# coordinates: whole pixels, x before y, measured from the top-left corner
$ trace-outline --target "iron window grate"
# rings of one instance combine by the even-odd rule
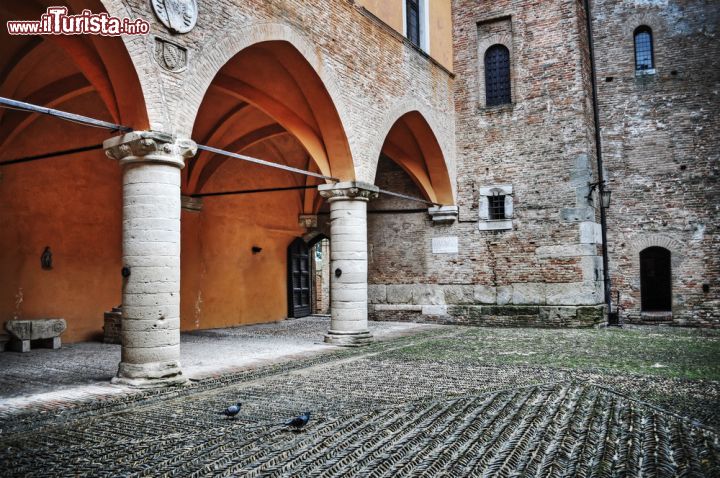
[[[491,47],[487,50],[484,59],[485,69],[486,106],[492,106],[506,104],[511,102],[510,69],[510,59],[509,50],[503,45],[498,44]]]
[[[505,195],[495,195],[493,196],[488,196],[488,216],[490,220],[498,220],[505,219]]]

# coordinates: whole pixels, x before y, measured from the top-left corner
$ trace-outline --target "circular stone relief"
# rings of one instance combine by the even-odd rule
[[[188,33],[196,24],[198,13],[196,0],[151,0],[152,7],[159,20],[171,31],[177,33]]]

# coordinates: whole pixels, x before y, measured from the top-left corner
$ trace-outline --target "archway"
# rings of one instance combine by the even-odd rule
[[[206,328],[280,320],[288,316],[288,245],[317,226],[299,222],[301,214],[314,219],[323,202],[315,187],[323,180],[202,151],[190,162],[184,173],[183,194],[203,197],[202,211],[183,211],[181,316],[183,329]],[[354,167],[344,129],[334,105],[319,76],[300,51],[286,40],[260,42],[243,49],[222,66],[209,86],[196,116],[192,137],[199,143],[344,180],[354,180]],[[222,196],[203,196],[209,193],[234,191]]]
[[[0,189],[0,309],[2,320],[17,318],[63,317],[69,324],[62,341],[87,340],[102,333],[103,313],[121,302],[121,171],[116,162],[107,160],[100,144],[111,135],[106,131],[63,121],[47,116],[0,108],[0,162],[72,149],[98,146],[91,150],[2,167],[3,180]],[[0,41],[3,46],[0,52],[0,96],[72,112],[139,129],[147,129],[148,121],[143,94],[134,66],[121,38],[85,35],[13,36],[1,28]],[[4,19],[38,20],[49,6],[65,5],[72,15],[89,8],[94,14],[106,11],[101,3],[93,0],[75,0],[52,2],[27,0],[22,2],[3,2],[0,7]],[[39,257],[47,246],[54,255],[52,269],[42,269]]]
[[[672,310],[672,289],[671,266],[671,254],[669,250],[661,247],[650,247],[640,251],[641,310],[644,312],[668,312]]]
[[[329,279],[330,269],[329,265],[330,257],[330,245],[329,240],[323,233],[311,237],[310,239],[299,237],[292,241],[288,248],[287,264],[288,268],[288,317],[299,318],[311,315],[328,315],[330,310]]]
[[[386,137],[381,150],[381,157],[385,156],[393,161],[409,175],[427,200],[445,205],[454,205],[451,182],[444,156],[436,137],[423,115],[417,111],[410,111],[399,117],[390,129]]]

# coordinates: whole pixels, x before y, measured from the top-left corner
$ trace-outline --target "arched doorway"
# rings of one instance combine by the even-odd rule
[[[640,252],[641,308],[643,312],[668,312],[672,310],[671,259],[671,254],[669,250],[661,247],[649,247]]]
[[[329,276],[330,248],[329,239],[323,234],[314,235],[306,242],[303,238],[297,237],[288,247],[288,274],[287,278],[288,290],[288,317],[297,318],[313,315],[328,315],[330,311]]]
[[[313,244],[300,240],[316,228],[300,221],[300,215],[316,215],[324,201],[316,189],[323,180],[203,151],[190,161],[184,171],[183,194],[200,196],[220,191],[235,192],[221,196],[203,196],[202,211],[182,211],[182,254],[181,313],[183,329],[210,328],[281,320],[289,316],[298,317],[312,313],[310,250]],[[354,180],[354,166],[344,129],[334,105],[318,74],[298,49],[285,39],[258,42],[240,51],[221,67],[210,84],[196,116],[192,137],[199,143],[344,180]]]

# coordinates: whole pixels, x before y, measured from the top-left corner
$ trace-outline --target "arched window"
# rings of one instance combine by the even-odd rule
[[[635,57],[635,67],[636,71],[642,71],[654,69],[654,60],[653,45],[652,30],[647,26],[640,26],[635,30],[634,35]]]
[[[510,54],[508,48],[503,45],[498,44],[492,46],[486,51],[484,60],[485,74],[486,106],[492,106],[506,104],[511,102],[510,71]]]

